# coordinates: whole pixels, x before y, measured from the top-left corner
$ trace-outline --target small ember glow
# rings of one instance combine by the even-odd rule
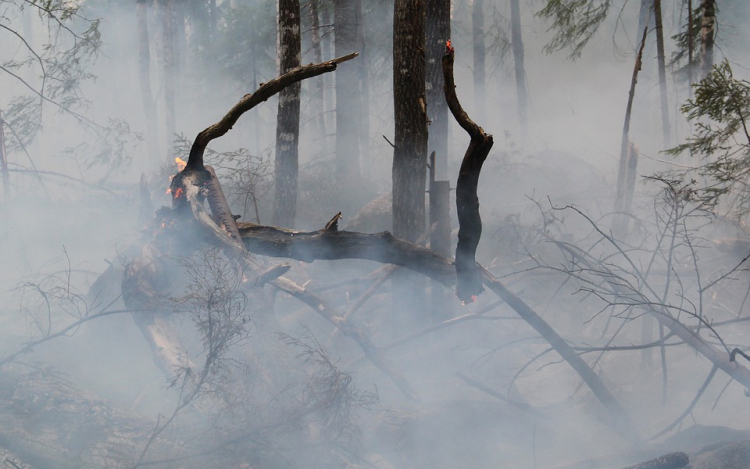
[[[446,49],[449,51],[453,51],[452,44],[451,40],[449,38],[446,43]]]
[[[184,170],[187,164],[187,162],[178,157],[175,158],[175,163],[177,164],[178,168],[178,172],[180,172]]]
[[[174,194],[174,198],[176,199],[180,197],[183,193],[183,189],[182,188],[178,188],[175,192]]]
[[[467,306],[465,305],[470,304],[476,301],[477,296],[476,295],[472,295],[470,300],[468,301],[462,301],[462,306]]]

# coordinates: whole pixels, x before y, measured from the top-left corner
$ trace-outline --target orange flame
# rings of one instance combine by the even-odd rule
[[[178,157],[175,158],[175,163],[177,164],[178,168],[178,172],[180,172],[184,170],[187,164],[187,162]]]
[[[180,197],[183,193],[183,189],[182,188],[178,188],[175,192],[174,194],[174,198],[176,199]]]
[[[450,39],[446,41],[446,47],[447,51],[451,51],[455,50],[453,49],[451,40]]]

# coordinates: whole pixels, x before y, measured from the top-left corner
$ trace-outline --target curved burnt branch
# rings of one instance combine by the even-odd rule
[[[461,165],[456,187],[456,199],[459,230],[455,264],[457,279],[456,295],[463,301],[472,301],[474,297],[483,291],[482,282],[475,258],[476,250],[481,236],[482,228],[477,191],[478,181],[482,166],[494,143],[492,135],[488,134],[479,126],[470,119],[457,98],[453,74],[454,52],[449,40],[442,61],[444,80],[444,91],[449,109],[458,123],[469,135],[471,139]]]
[[[185,171],[203,169],[203,155],[209,142],[227,133],[234,125],[241,115],[263,102],[287,87],[302,80],[336,70],[338,64],[355,58],[358,54],[353,53],[323,63],[311,64],[296,68],[262,85],[253,93],[244,96],[221,120],[202,131],[198,134],[191,149]]]

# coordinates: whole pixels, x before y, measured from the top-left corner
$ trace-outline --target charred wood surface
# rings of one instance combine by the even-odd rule
[[[483,292],[482,282],[475,258],[476,251],[482,232],[482,228],[477,191],[479,176],[483,165],[494,143],[492,135],[488,134],[470,118],[461,105],[456,94],[453,73],[454,57],[455,51],[448,43],[442,61],[445,85],[444,90],[449,109],[458,123],[469,135],[471,139],[461,165],[456,187],[456,201],[459,224],[458,244],[456,250],[457,296],[463,301],[473,301],[473,297]]]
[[[450,261],[431,250],[397,238],[387,231],[374,234],[321,229],[316,231],[296,231],[267,226],[239,223],[239,231],[246,248],[253,253],[276,257],[290,258],[310,263],[315,260],[364,259],[398,265],[421,273],[447,286],[455,286],[455,273],[453,265]]]

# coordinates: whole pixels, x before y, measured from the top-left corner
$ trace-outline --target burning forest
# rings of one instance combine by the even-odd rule
[[[556,469],[742,469],[750,467],[750,250],[748,169],[750,165],[750,84],[747,80],[748,5],[707,0],[578,1],[458,0],[134,0],[0,1],[0,186],[0,466],[11,468],[275,468],[408,469],[464,467]]]

